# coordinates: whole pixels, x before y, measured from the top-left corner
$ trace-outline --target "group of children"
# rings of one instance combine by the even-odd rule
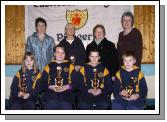
[[[13,80],[11,87],[11,92],[9,101],[10,103],[10,109],[15,110],[23,110],[34,109],[39,95],[43,94],[41,98],[40,98],[44,107],[42,108],[45,110],[70,110],[74,109],[86,110],[90,110],[94,109],[99,110],[105,110],[109,108],[114,110],[118,110],[131,109],[140,110],[144,109],[145,102],[147,94],[147,87],[145,79],[143,74],[140,70],[140,68],[134,65],[136,60],[134,54],[130,51],[126,53],[122,56],[124,64],[116,74],[115,79],[116,80],[112,80],[108,70],[99,62],[100,56],[98,50],[94,49],[90,51],[89,58],[90,62],[86,64],[78,71],[75,70],[75,64],[69,61],[65,60],[65,51],[63,46],[57,45],[54,49],[54,60],[51,60],[49,64],[45,66],[45,67],[42,73],[40,73],[35,64],[34,56],[30,52],[26,52],[24,57],[23,64],[20,70],[16,74]],[[111,101],[111,96],[112,92],[114,96],[114,100]]]

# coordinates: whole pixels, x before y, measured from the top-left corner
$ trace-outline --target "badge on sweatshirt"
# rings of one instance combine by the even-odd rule
[[[69,68],[68,67],[64,67],[63,71],[64,69],[64,72],[68,72],[69,70]]]
[[[101,71],[100,73],[99,71],[98,76],[100,78],[104,77],[104,75]]]

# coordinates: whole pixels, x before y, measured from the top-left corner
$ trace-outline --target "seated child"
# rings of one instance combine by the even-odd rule
[[[78,73],[78,76],[80,80],[78,87],[79,91],[79,109],[86,110],[90,110],[95,109],[100,110],[104,110],[108,108],[109,104],[111,98],[110,95],[112,91],[112,80],[109,74],[109,71],[99,62],[98,62],[100,58],[98,50],[94,49],[93,48],[90,52],[89,56],[90,62],[86,64],[80,70],[80,76]]]
[[[40,89],[39,83],[38,79],[39,79],[41,75],[35,64],[35,60],[33,54],[29,52],[26,52],[23,59],[23,63],[21,68],[16,74],[13,79],[11,86],[11,92],[9,100],[10,108],[8,109],[17,110],[24,110],[22,109],[29,110],[27,109],[33,110],[35,107],[35,101],[36,103],[38,93]]]
[[[71,110],[74,99],[73,90],[75,86],[74,85],[73,78],[74,80],[72,73],[73,73],[74,65],[70,64],[68,61],[64,60],[65,58],[65,51],[63,46],[59,45],[57,45],[54,49],[54,57],[55,59],[51,61],[48,65],[46,65],[42,74],[41,80],[42,84],[41,86],[44,91],[45,91],[44,102],[44,109],[51,110]]]
[[[118,72],[116,74],[116,79],[117,80],[113,81],[113,92],[115,100],[112,103],[112,109],[115,110],[122,110],[126,109],[133,110],[140,110],[144,109],[145,101],[147,94],[147,85],[145,80],[144,75],[141,71],[140,68],[134,65],[136,61],[136,59],[134,54],[132,51],[128,51],[122,56],[123,60],[124,66],[122,66]]]

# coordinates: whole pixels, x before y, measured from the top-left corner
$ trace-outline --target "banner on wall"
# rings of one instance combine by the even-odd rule
[[[116,43],[118,39],[118,35],[121,30],[122,32],[121,18],[122,14],[126,11],[130,11],[133,12],[133,6],[131,5],[81,5],[83,6],[77,5],[27,5],[25,11],[25,34],[26,38],[30,35],[35,31],[35,20],[37,17],[41,17],[45,19],[47,23],[47,33],[54,38],[56,44],[63,39],[64,35],[64,30],[65,26],[67,23],[71,23],[75,26],[76,30],[76,36],[80,38],[85,46],[93,40],[93,27],[97,24],[103,24],[106,30],[106,35],[107,39],[111,41]]]

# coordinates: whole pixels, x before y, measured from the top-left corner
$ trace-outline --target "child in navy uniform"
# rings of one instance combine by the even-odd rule
[[[86,110],[96,109],[99,110],[104,110],[108,108],[110,99],[110,95],[112,91],[112,80],[109,74],[109,72],[105,67],[104,68],[100,62],[98,62],[100,58],[98,50],[94,49],[93,48],[90,52],[89,56],[90,62],[81,68],[80,73],[78,76],[80,80],[78,87],[79,91],[79,109]]]
[[[39,81],[41,75],[35,64],[34,57],[31,52],[26,52],[23,59],[23,63],[21,68],[16,74],[13,79],[11,87],[11,92],[9,100],[10,108],[8,109],[15,110],[24,110],[22,109],[29,110],[27,109],[32,110],[35,108],[35,103],[37,99],[37,96],[40,90],[40,86]]]
[[[55,59],[50,62],[50,64],[46,65],[42,74],[41,80],[42,84],[42,88],[45,92],[45,98],[44,96],[45,103],[44,101],[45,107],[44,109],[51,110],[71,110],[74,99],[73,90],[75,87],[73,80],[74,79],[72,75],[73,73],[74,65],[70,64],[68,61],[64,60],[65,56],[65,51],[63,46],[59,45],[57,45],[54,49],[54,55]]]
[[[145,102],[147,94],[148,89],[147,86],[144,76],[145,75],[141,72],[140,68],[134,65],[136,61],[136,59],[134,54],[132,51],[128,51],[122,56],[123,60],[124,66],[122,66],[118,72],[116,74],[116,79],[113,83],[113,91],[115,99],[112,103],[112,109],[115,110],[122,110],[126,109],[133,110],[140,110],[144,109]]]

